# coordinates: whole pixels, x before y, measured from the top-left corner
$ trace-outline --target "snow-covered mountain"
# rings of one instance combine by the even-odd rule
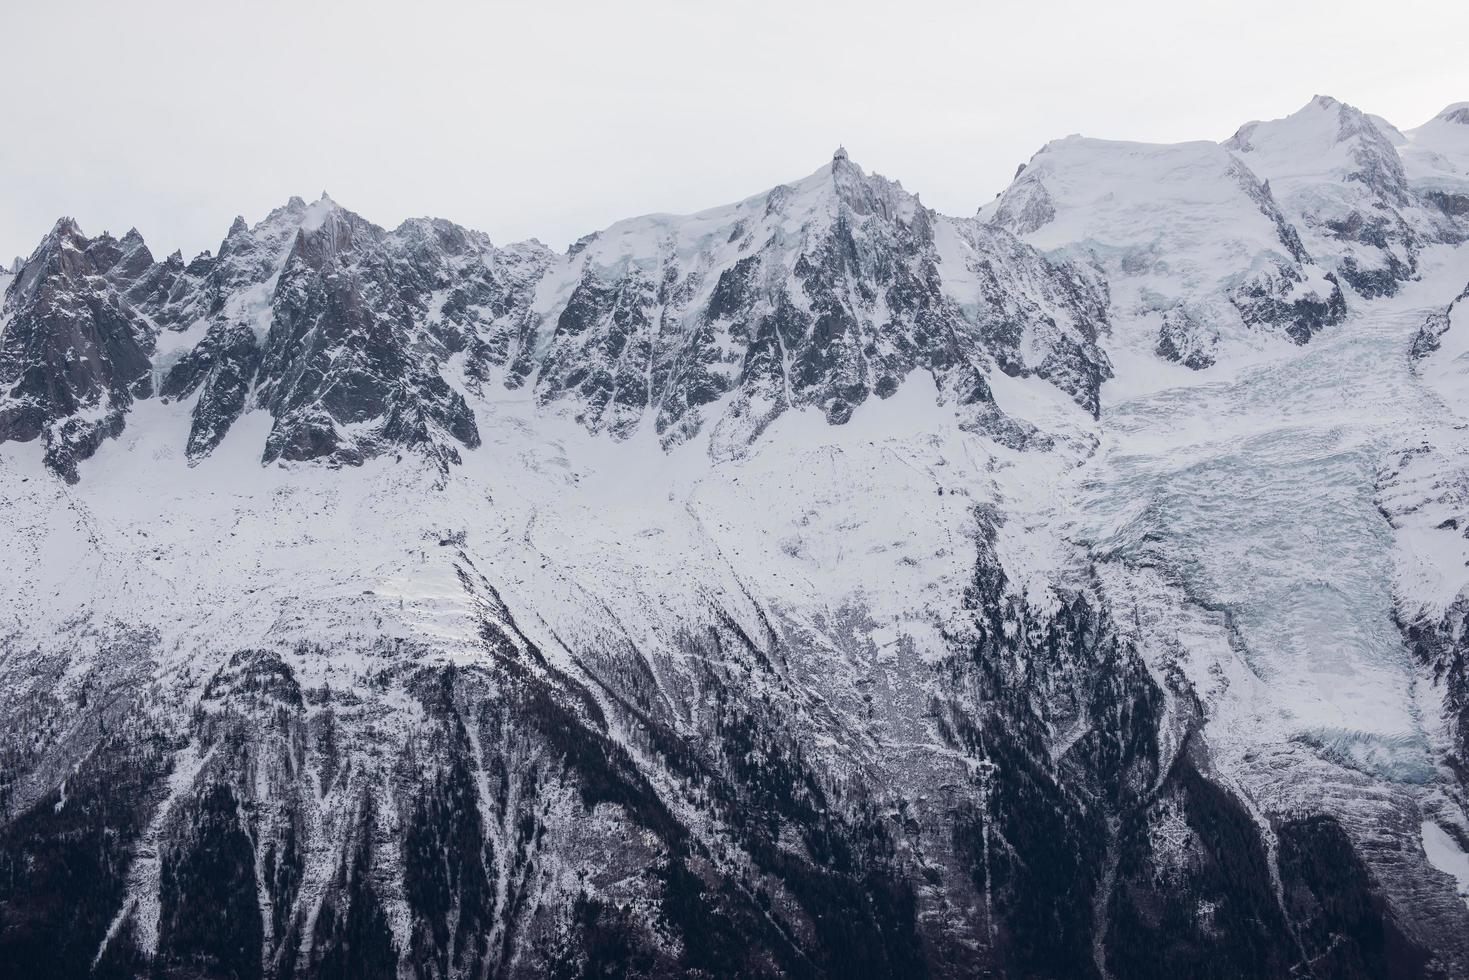
[[[1300,344],[1343,318],[1346,305],[1335,276],[1315,263],[1265,185],[1238,158],[1214,142],[1157,145],[1098,140],[1075,136],[1049,143],[1025,165],[1010,188],[980,211],[982,217],[1043,249],[1064,252],[1083,262],[1089,259],[1104,269],[1119,313],[1118,342],[1197,369],[1212,365],[1226,351],[1283,334]]]
[[[1363,296],[1389,295],[1418,273],[1418,254],[1429,243],[1462,240],[1466,229],[1455,224],[1452,204],[1425,194],[1410,179],[1404,159],[1393,145],[1403,139],[1391,126],[1330,97],[1318,96],[1302,109],[1283,120],[1247,123],[1225,145],[1270,185],[1292,219],[1299,223],[1306,248],[1330,263]]]
[[[1399,132],[1387,127],[1402,158],[1406,175],[1414,191],[1445,214],[1458,219],[1462,228],[1464,220],[1469,217],[1469,103],[1458,103],[1448,107],[1427,123],[1406,132]]]
[[[1158,146],[1072,138],[1049,143],[977,217],[949,218],[838,152],[809,177],[697,215],[634,217],[556,251],[534,242],[505,245],[438,218],[383,229],[324,197],[231,226],[217,254],[157,261],[137,233],[91,238],[65,218],[0,281],[0,690],[0,975],[73,977],[1008,976],[1459,976],[1469,972],[1469,670],[1464,637],[1469,599],[1469,362],[1463,106],[1409,131],[1320,97],[1286,121],[1247,124],[1231,141]]]
[[[839,424],[871,397],[886,398],[918,367],[930,372],[946,401],[998,417],[986,379],[996,367],[1011,377],[1043,377],[1092,412],[1109,369],[1097,340],[1106,327],[1105,296],[1095,279],[1070,266],[1050,263],[1000,231],[933,214],[897,184],[865,174],[839,149],[830,164],[804,180],[726,207],[686,218],[657,216],[628,220],[576,243],[570,263],[542,286],[542,301],[556,314],[537,380],[542,401],[572,396],[584,405],[577,417],[593,429],[627,435],[651,412],[664,443],[680,442],[700,429],[708,406],[735,391],[717,415],[717,447],[737,452],[787,409],[812,406]]]

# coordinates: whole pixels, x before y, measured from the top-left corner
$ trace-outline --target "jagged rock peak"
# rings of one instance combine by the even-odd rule
[[[31,254],[31,259],[26,260],[26,264],[45,259],[61,248],[72,248],[79,251],[83,250],[90,242],[74,217],[64,215],[57,218],[54,224]]]
[[[89,457],[102,441],[121,432],[131,401],[152,394],[149,358],[154,342],[154,326],[137,312],[130,298],[154,264],[139,235],[126,250],[107,234],[87,240],[73,218],[62,217],[24,265],[24,273],[6,290],[4,311],[10,322],[0,340],[0,442],[43,440],[46,464],[69,481],[76,482],[78,461]]]
[[[682,442],[710,422],[711,453],[738,455],[783,411],[816,408],[833,424],[844,423],[864,401],[890,397],[914,369],[930,371],[944,399],[978,418],[996,415],[986,377],[991,370],[1046,379],[1094,412],[1096,387],[1109,372],[1095,339],[1105,328],[1105,301],[1093,282],[1066,263],[1051,264],[1004,233],[938,217],[894,181],[866,173],[840,148],[828,165],[801,179],[730,205],[685,216],[651,215],[623,221],[580,241],[568,257],[567,291],[534,383],[539,402],[568,401],[583,425],[626,438],[647,419],[665,445]]]
[[[58,219],[24,264],[26,273],[11,287],[17,291],[17,302],[27,301],[45,278],[56,275],[64,279],[101,273],[115,262],[118,256],[116,245],[105,233],[94,240],[86,237],[73,217],[65,216]]]
[[[324,193],[321,197],[306,208],[301,216],[293,250],[293,255],[319,269],[346,253],[351,252],[364,238],[379,242],[385,234],[384,230],[353,212],[342,207]]]

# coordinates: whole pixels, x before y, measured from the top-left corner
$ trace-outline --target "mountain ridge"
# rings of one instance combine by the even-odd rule
[[[627,218],[559,253],[423,218],[383,229],[331,200],[294,198],[256,223],[236,219],[215,254],[156,260],[139,235],[89,237],[63,221],[4,286],[0,339],[0,639],[0,976],[464,977],[1459,976],[1469,969],[1469,685],[1462,624],[1469,593],[1464,427],[1469,259],[1452,205],[1454,141],[1316,100],[1297,119],[1250,129],[1239,153],[1207,141],[1165,147],[1076,138],[1049,143],[977,217],[946,217],[839,151],[810,177],[695,215]]]

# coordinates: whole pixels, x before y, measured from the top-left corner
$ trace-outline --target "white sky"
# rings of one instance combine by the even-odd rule
[[[535,236],[558,248],[617,219],[651,211],[685,212],[724,204],[806,175],[825,163],[839,141],[864,168],[898,179],[942,212],[967,215],[1005,186],[1016,168],[1047,140],[1069,134],[1155,141],[1226,137],[1247,120],[1283,116],[1321,92],[1411,128],[1469,93],[1469,4],[1450,0],[1151,2],[763,2],[516,0],[509,2],[226,2],[0,0],[0,259],[27,254],[60,214],[73,214],[89,234],[138,226],[157,255],[216,248],[236,213],[253,222],[294,193],[311,199],[327,188],[336,200],[383,226],[420,213],[445,217],[487,231],[497,243]]]

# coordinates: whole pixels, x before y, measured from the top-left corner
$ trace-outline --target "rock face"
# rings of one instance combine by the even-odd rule
[[[5,329],[0,344],[0,441],[43,440],[47,464],[71,481],[77,480],[77,461],[91,455],[103,439],[119,434],[133,399],[151,395],[150,354],[153,343],[153,326],[133,300],[146,300],[152,288],[152,258],[135,231],[119,241],[105,234],[97,239],[85,238],[72,220],[62,218],[5,290]]]
[[[214,260],[206,260],[209,308],[203,340],[170,367],[162,393],[177,398],[199,393],[187,450],[195,459],[212,451],[247,407],[264,408],[273,418],[263,461],[320,459],[355,465],[397,447],[422,448],[445,465],[458,460],[458,447],[475,447],[480,440],[471,410],[440,372],[445,359],[480,339],[451,318],[472,304],[504,302],[505,287],[494,280],[491,267],[496,251],[485,238],[443,221],[411,221],[390,234],[325,198],[308,207],[297,198],[252,229],[238,220]]]
[[[1408,132],[1320,99],[1286,122],[1248,126],[1231,142],[1155,146],[1072,138],[1048,144],[976,218],[947,218],[839,152],[811,176],[705,213],[628,219],[556,253],[534,242],[504,246],[440,218],[381,228],[329,200],[292,200],[253,225],[237,218],[215,254],[155,260],[138,234],[90,239],[65,220],[0,285],[0,696],[0,974],[30,977],[1353,977],[1469,975],[1469,685],[1464,637],[1469,621],[1469,297],[1456,205],[1458,109]]]
[[[1439,430],[1408,446],[1391,459],[1380,478],[1383,513],[1405,534],[1420,538],[1419,554],[1400,556],[1412,576],[1420,581],[1429,571],[1431,588],[1404,588],[1398,611],[1399,624],[1415,657],[1444,689],[1444,733],[1452,766],[1462,775],[1469,772],[1469,635],[1465,631],[1469,606],[1469,496],[1469,467],[1465,461],[1465,427],[1469,412],[1469,285],[1445,307],[1428,314],[1408,350],[1415,372],[1439,397],[1446,411]]]

